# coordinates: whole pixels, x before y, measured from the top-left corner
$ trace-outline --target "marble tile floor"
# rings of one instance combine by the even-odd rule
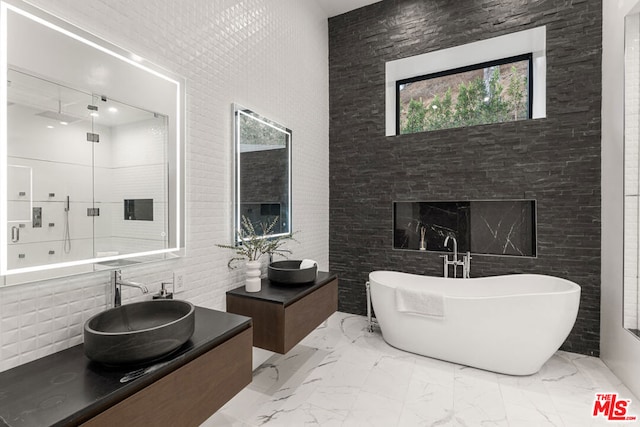
[[[627,415],[640,415],[640,403],[612,372],[597,358],[559,351],[535,375],[520,377],[498,374],[403,352],[386,344],[378,330],[370,334],[366,329],[366,318],[344,313],[336,313],[286,355],[274,355],[254,371],[253,382],[204,423],[204,427],[291,426],[484,426],[563,426],[567,427],[640,425],[640,421],[634,422],[606,421],[602,415],[594,419],[592,413],[596,393],[618,393],[619,399],[632,399]]]

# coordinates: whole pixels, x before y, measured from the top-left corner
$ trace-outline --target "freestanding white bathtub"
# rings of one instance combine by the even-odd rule
[[[576,320],[580,297],[580,286],[568,280],[545,275],[519,274],[482,278],[458,279],[423,276],[391,271],[373,271],[369,276],[372,303],[384,340],[391,345],[402,350],[459,364],[511,375],[529,375],[535,373],[559,348],[570,332]]]

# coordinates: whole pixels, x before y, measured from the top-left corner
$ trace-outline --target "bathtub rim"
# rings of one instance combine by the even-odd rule
[[[397,288],[399,284],[388,284],[375,279],[372,275],[376,273],[390,273],[413,276],[419,278],[432,279],[440,283],[452,281],[465,281],[467,284],[472,281],[482,282],[498,278],[502,278],[499,280],[506,280],[510,277],[520,277],[525,276],[533,278],[540,278],[551,279],[558,281],[564,285],[568,285],[567,289],[553,291],[539,292],[528,292],[512,293],[493,295],[450,295],[446,293],[442,294],[449,299],[496,299],[533,296],[566,295],[577,293],[581,295],[581,286],[570,280],[561,277],[543,274],[517,273],[502,275],[468,278],[464,279],[460,278],[446,278],[439,276],[435,276],[423,275],[392,270],[375,270],[369,273],[368,279],[372,286],[373,282],[391,288]],[[454,283],[448,283],[448,285],[454,285]]]

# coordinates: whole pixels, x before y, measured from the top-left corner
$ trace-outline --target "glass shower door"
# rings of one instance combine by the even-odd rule
[[[625,65],[624,148],[624,260],[623,327],[640,338],[640,315],[639,311],[640,303],[639,280],[640,210],[639,150],[640,140],[640,14],[627,16],[625,23]]]
[[[36,266],[85,259],[92,254],[92,222],[87,220],[86,209],[92,203],[92,167],[91,146],[87,141],[87,132],[91,132],[91,121],[87,107],[91,102],[91,95],[15,70],[9,70],[7,147],[8,161],[7,193],[8,201],[8,233],[7,268],[14,269],[37,270]]]
[[[149,253],[169,248],[169,188],[167,139],[168,135],[167,117],[163,115],[125,104],[103,96],[94,96],[92,117],[94,137],[100,141],[93,144],[94,154],[94,206],[96,214],[93,218],[95,257],[117,257],[133,253]],[[144,256],[136,261],[124,260],[107,261],[101,264],[114,266],[145,260]]]

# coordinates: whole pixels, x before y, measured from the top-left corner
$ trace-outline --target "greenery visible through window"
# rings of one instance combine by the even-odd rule
[[[397,82],[397,97],[398,101],[397,133],[403,134],[467,126],[520,120],[531,118],[532,93],[531,64],[531,55],[516,57],[404,80]]]

